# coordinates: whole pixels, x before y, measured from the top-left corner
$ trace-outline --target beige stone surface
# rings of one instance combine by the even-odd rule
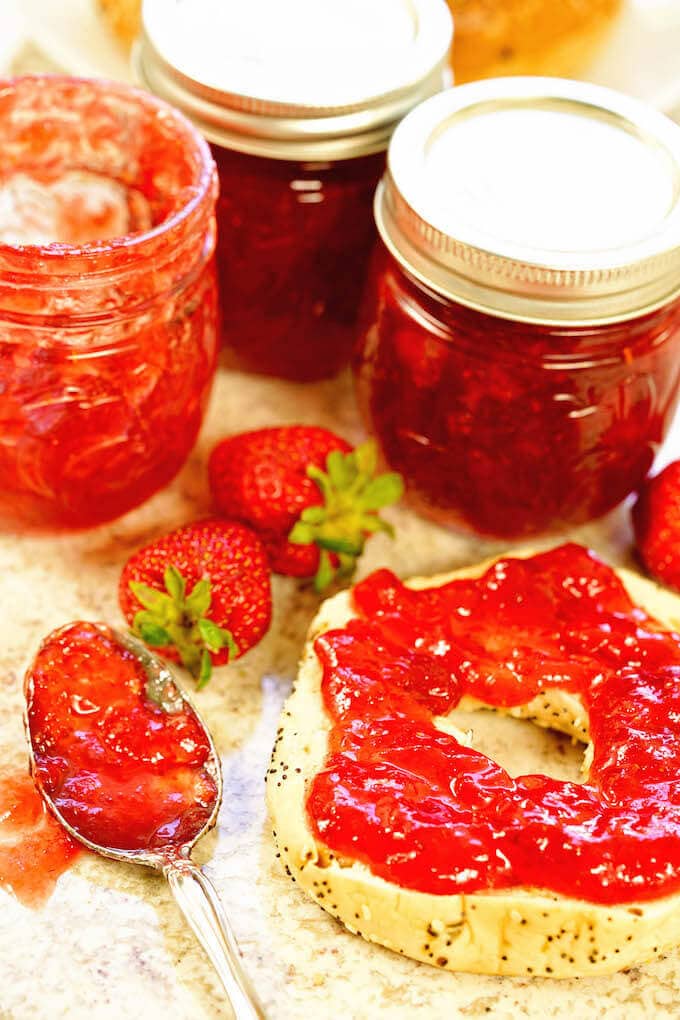
[[[604,1018],[631,1020],[677,1016],[680,997],[680,953],[615,977],[562,982],[453,975],[405,960],[347,933],[292,885],[279,868],[265,816],[263,782],[281,704],[289,690],[306,629],[319,603],[312,592],[287,579],[276,579],[273,629],[260,646],[234,665],[217,670],[209,688],[197,697],[223,758],[225,795],[217,831],[205,839],[196,854],[218,887],[271,1020],[408,1020],[420,1013],[434,1020],[456,1017]],[[29,911],[0,891],[0,1017],[4,1020],[157,1020],[207,1020],[230,1017],[211,969],[157,874],[86,856],[60,880],[54,896],[41,911]],[[221,373],[209,416],[192,459],[173,484],[142,508],[113,524],[81,535],[54,537],[0,536],[0,763],[22,763],[26,756],[21,718],[23,670],[45,632],[78,617],[121,624],[115,590],[126,555],[154,535],[210,511],[204,464],[212,445],[221,435],[267,424],[304,421],[331,425],[351,439],[361,436],[348,381],[303,387]],[[467,539],[421,521],[404,508],[390,514],[400,533],[396,544],[381,534],[370,542],[360,574],[385,564],[403,576],[448,571],[500,550],[500,546]],[[542,770],[575,778],[582,754],[569,741],[512,719],[474,716],[475,743],[514,770]],[[630,538],[624,510],[576,536],[619,563],[629,561]],[[665,448],[667,458],[680,449],[673,442]]]

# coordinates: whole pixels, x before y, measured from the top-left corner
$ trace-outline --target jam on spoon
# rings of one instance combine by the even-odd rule
[[[238,948],[214,887],[189,858],[195,842],[215,825],[221,800],[222,782],[219,756],[203,722],[166,667],[138,641],[103,624],[76,622],[59,629],[46,638],[26,676],[27,725],[34,781],[45,802],[67,833],[95,852],[117,860],[142,864],[163,871],[175,898],[218,973],[237,1020],[260,1020],[264,1016],[240,964]]]

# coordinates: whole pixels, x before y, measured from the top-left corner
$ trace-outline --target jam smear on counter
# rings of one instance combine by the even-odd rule
[[[211,817],[217,796],[217,785],[207,766],[212,751],[202,726],[187,704],[169,711],[149,695],[145,670],[135,655],[118,644],[106,628],[83,622],[67,626],[49,637],[39,651],[27,677],[28,715],[34,754],[36,780],[49,794],[63,818],[82,836],[100,846],[124,850],[148,850],[177,846],[191,842]]]
[[[680,638],[635,606],[616,574],[583,547],[568,544],[528,559],[502,558],[480,577],[417,591],[405,587],[390,571],[378,570],[354,589],[355,620],[318,638],[315,647],[323,668],[322,695],[333,724],[327,761],[311,786],[306,808],[316,837],[335,853],[363,861],[376,874],[399,885],[429,893],[451,894],[525,886],[597,902],[616,904],[667,896],[680,888]],[[496,708],[523,705],[542,692],[556,687],[579,695],[587,712],[595,754],[586,784],[558,781],[543,775],[510,776],[500,765],[438,728],[435,720],[453,710],[465,694]]]
[[[10,892],[25,906],[40,907],[50,896],[60,875],[68,868],[81,851],[79,846],[48,811],[27,771],[3,769],[0,773],[0,887]]]

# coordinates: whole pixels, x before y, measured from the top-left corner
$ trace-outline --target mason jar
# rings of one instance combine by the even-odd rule
[[[642,482],[669,427],[678,398],[680,366],[680,128],[650,107],[606,89],[557,79],[519,78],[472,83],[432,97],[409,115],[396,131],[389,150],[388,170],[376,196],[375,211],[380,236],[367,295],[356,373],[360,405],[390,467],[403,473],[412,505],[437,521],[492,536],[516,539],[585,522],[612,509]]]
[[[218,259],[224,345],[231,364],[244,370],[304,381],[333,376],[346,364],[356,338],[357,316],[375,236],[372,209],[374,190],[384,170],[387,144],[397,122],[414,106],[443,87],[452,32],[451,16],[444,0],[296,0],[288,3],[199,0],[144,0],[142,37],[134,59],[139,82],[183,110],[210,140],[219,172]]]
[[[29,76],[0,82],[0,400],[0,520],[7,525],[80,528],[112,519],[140,504],[174,477],[193,447],[203,417],[215,368],[217,337],[214,266],[216,175],[209,148],[192,125],[161,101],[124,85],[58,76]]]

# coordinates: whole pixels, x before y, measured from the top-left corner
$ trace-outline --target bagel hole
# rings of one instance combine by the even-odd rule
[[[543,774],[557,780],[579,783],[586,782],[583,768],[586,745],[559,731],[541,727],[532,722],[498,714],[487,710],[468,711],[455,710],[446,717],[446,721],[465,733],[472,732],[471,746],[502,766],[513,777],[529,774]],[[441,728],[446,729],[446,725],[442,721]]]

